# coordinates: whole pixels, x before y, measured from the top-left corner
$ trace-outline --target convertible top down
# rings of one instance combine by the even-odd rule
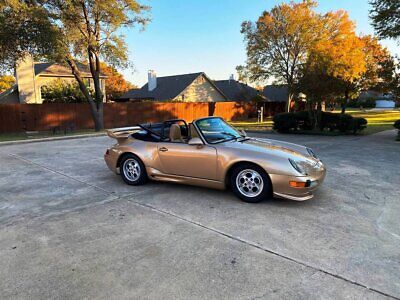
[[[223,189],[229,187],[238,197],[247,202],[256,202],[275,196],[300,201],[307,200],[313,197],[312,192],[323,182],[326,170],[323,164],[310,148],[290,143],[268,139],[247,137],[245,133],[236,130],[219,117],[208,117],[195,120],[191,123],[178,119],[157,123],[140,124],[134,127],[115,129],[107,131],[108,136],[117,140],[117,143],[108,149],[104,157],[107,164],[110,169],[121,176],[126,183],[132,185],[144,184],[148,179],[203,186],[212,188]]]

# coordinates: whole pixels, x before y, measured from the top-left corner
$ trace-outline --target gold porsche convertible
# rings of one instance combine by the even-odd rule
[[[242,131],[236,130],[219,117],[208,117],[195,120],[188,124],[183,120],[179,119],[156,123],[141,124],[134,127],[116,129],[107,131],[107,135],[117,140],[116,144],[107,150],[104,157],[108,167],[114,172],[120,175],[127,184],[134,185],[144,184],[148,179],[223,189],[228,187],[242,200],[248,202],[258,202],[273,196],[300,201],[307,200],[313,197],[312,192],[323,182],[326,172],[325,166],[317,157],[311,149],[300,145],[274,140],[249,137]]]

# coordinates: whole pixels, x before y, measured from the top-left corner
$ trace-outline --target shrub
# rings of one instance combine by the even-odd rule
[[[62,79],[58,79],[41,87],[41,92],[43,103],[82,103],[86,101],[86,100],[83,94],[80,90],[78,84],[74,82],[67,82],[60,80]]]
[[[353,125],[353,118],[351,115],[347,114],[339,114],[339,117],[337,123],[337,128],[340,132],[344,133],[352,129]]]
[[[361,131],[367,127],[367,123],[368,123],[366,119],[364,118],[357,117],[353,117],[352,122],[352,131],[354,134]]]
[[[374,98],[368,98],[363,100],[357,99],[352,99],[348,101],[347,107],[356,108],[361,108],[359,107],[366,108],[374,108],[376,105],[375,101],[377,100]]]
[[[367,98],[362,104],[361,102],[361,106],[365,108],[375,108],[376,104],[376,99],[372,98]]]
[[[396,121],[395,121],[393,126],[397,129],[400,130],[400,119]]]
[[[338,128],[338,123],[339,117],[340,115],[336,113],[323,112],[321,116],[320,127],[319,125],[320,130],[328,129],[331,131],[337,130]]]
[[[297,122],[297,126],[302,130],[309,130],[313,129],[313,123],[311,118],[310,117],[310,113],[307,111],[299,111],[293,113],[295,118]]]
[[[359,108],[360,106],[360,101],[357,99],[350,99],[347,105],[347,107],[354,108]]]
[[[320,131],[327,129],[331,131],[339,131],[343,133],[351,132],[355,134],[356,133],[362,130],[366,127],[367,120],[363,118],[355,118],[348,114],[342,114],[327,112],[321,112],[321,117],[319,127]],[[301,111],[299,112],[284,113],[276,115],[273,119],[274,123],[274,129],[280,132],[286,132],[300,130],[313,130],[313,120],[310,118],[310,113],[307,111]],[[315,115],[317,113],[314,111],[311,115]]]
[[[294,113],[281,113],[279,114],[278,114],[273,117],[274,125],[274,129],[278,131],[279,132],[287,132],[291,130],[297,130],[298,125],[297,122],[296,118],[294,117]]]

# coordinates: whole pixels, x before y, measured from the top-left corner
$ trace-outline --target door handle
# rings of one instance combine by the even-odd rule
[[[162,147],[158,150],[164,152],[168,151],[169,150],[165,147]]]

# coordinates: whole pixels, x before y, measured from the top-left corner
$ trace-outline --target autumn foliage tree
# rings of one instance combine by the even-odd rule
[[[342,107],[342,112],[345,112],[346,106],[351,95],[357,95],[360,90],[373,89],[383,92],[387,92],[389,88],[389,81],[387,72],[392,72],[387,66],[391,63],[392,58],[388,50],[380,45],[377,39],[369,35],[360,37],[355,34],[354,24],[348,18],[347,13],[339,11],[333,14],[330,13],[325,16],[326,20],[325,22],[328,34],[324,39],[320,40],[310,52],[309,60],[304,69],[303,76],[299,88],[304,90],[305,93],[310,92],[306,88],[311,84],[305,79],[318,69],[318,77],[325,82],[313,82],[317,86],[326,85],[325,89],[321,92],[319,102],[331,98],[343,98]],[[319,66],[316,70],[314,66]]]
[[[378,39],[370,35],[365,36],[361,37],[363,44],[363,51],[365,55],[366,70],[363,74],[360,81],[360,89],[372,89],[384,93],[390,92],[390,81],[392,81],[393,74],[394,70],[394,59],[391,55],[389,51],[380,44]]]
[[[309,0],[298,3],[294,2],[280,4],[276,6],[269,11],[264,11],[256,22],[249,21],[243,22],[241,31],[244,35],[247,52],[246,70],[242,67],[238,67],[242,74],[247,74],[252,81],[265,80],[272,78],[279,83],[287,84],[289,92],[289,97],[287,107],[287,111],[290,107],[290,104],[293,98],[298,81],[302,73],[302,69],[308,58],[309,51],[313,48],[315,44],[319,39],[322,25],[320,16],[312,9],[316,6],[316,2]]]
[[[4,76],[0,76],[0,93],[1,93],[12,87],[15,83],[16,82],[14,76],[8,75],[2,75]]]
[[[299,3],[293,2],[280,4],[262,14],[255,23],[251,22],[244,22],[242,26],[247,48],[247,57],[246,66],[237,67],[240,73],[253,80],[273,78],[279,82],[287,84],[289,90],[288,109],[293,96],[297,93],[302,92],[306,94],[310,109],[320,105],[323,100],[343,98],[342,112],[345,112],[346,104],[351,96],[357,94],[360,89],[365,89],[382,86],[385,80],[383,65],[389,63],[391,58],[389,52],[378,43],[377,39],[370,36],[358,36],[355,31],[355,25],[344,10],[333,11],[323,14],[315,12],[316,2],[305,0]]]
[[[325,25],[325,29],[323,34],[323,38],[316,43],[315,47],[310,51],[314,53],[314,58],[322,61],[325,65],[325,71],[327,75],[332,77],[337,81],[336,88],[336,94],[343,95],[345,100],[342,106],[342,112],[344,112],[351,93],[357,89],[358,82],[366,71],[366,57],[363,49],[364,45],[363,41],[355,34],[355,24],[349,18],[347,12],[344,11],[328,12],[323,18]]]
[[[125,80],[124,76],[118,72],[116,68],[112,66],[110,66],[104,63],[101,63],[101,67],[102,73],[106,75],[107,76],[106,83],[106,96],[107,100],[113,100],[119,97],[124,93],[131,89],[136,88],[136,86],[129,82],[130,81]]]

